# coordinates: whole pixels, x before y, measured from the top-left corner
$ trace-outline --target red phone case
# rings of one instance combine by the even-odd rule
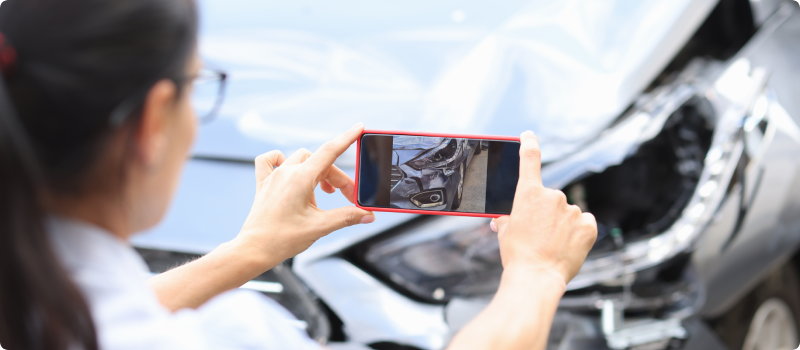
[[[364,134],[383,134],[400,135],[421,136],[474,139],[502,141],[520,141],[520,137],[500,136],[449,134],[433,133],[397,131],[364,130],[357,140],[357,147],[354,197],[357,207],[371,211],[406,213],[433,215],[468,216],[469,217],[487,217],[494,218],[504,216],[504,214],[493,214],[464,212],[446,211],[440,211],[409,209],[374,207],[369,207],[361,206],[358,201],[358,188],[360,161],[360,147],[361,139]]]

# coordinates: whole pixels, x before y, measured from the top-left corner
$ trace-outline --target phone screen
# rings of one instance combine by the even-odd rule
[[[494,214],[510,214],[519,174],[519,156],[520,142],[508,141],[406,135],[363,134],[360,144],[358,198],[360,206],[371,207]]]

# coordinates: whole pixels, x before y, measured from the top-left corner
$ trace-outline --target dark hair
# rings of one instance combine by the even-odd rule
[[[0,5],[0,30],[5,40],[1,45],[12,47],[17,53],[14,62],[4,62],[0,83],[0,343],[10,350],[31,349],[66,350],[72,346],[93,350],[98,348],[95,329],[87,303],[60,263],[51,246],[45,227],[46,199],[64,195],[78,195],[87,188],[86,178],[105,146],[119,134],[123,126],[130,129],[138,125],[139,115],[137,111],[153,84],[162,79],[172,79],[180,89],[196,46],[197,16],[193,0],[9,0]],[[122,125],[111,116],[121,111],[124,118]]]

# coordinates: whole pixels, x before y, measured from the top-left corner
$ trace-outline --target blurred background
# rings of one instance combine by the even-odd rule
[[[598,239],[579,275],[569,284],[552,328],[547,349],[795,349],[800,342],[800,297],[798,244],[800,240],[800,12],[797,2],[778,0],[588,0],[427,1],[303,0],[286,2],[255,0],[201,0],[201,52],[207,66],[229,73],[224,105],[216,119],[203,124],[177,196],[164,223],[133,240],[155,274],[207,252],[236,236],[253,200],[253,157],[276,148],[288,154],[300,148],[314,149],[359,121],[374,129],[514,136],[531,128],[542,144],[544,185],[565,191],[570,201],[598,217]],[[332,349],[442,349],[452,336],[484,308],[496,290],[502,270],[496,238],[486,219],[378,213],[376,222],[334,232],[303,253],[245,285],[277,300],[307,324],[308,334]],[[343,196],[317,193],[323,210],[349,204]],[[336,162],[352,176],[356,165],[353,147]],[[211,103],[216,90],[197,99]]]

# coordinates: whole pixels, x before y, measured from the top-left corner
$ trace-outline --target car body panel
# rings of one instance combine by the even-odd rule
[[[394,341],[399,343],[410,344],[426,349],[439,349],[446,345],[449,326],[445,323],[443,307],[414,301],[398,293],[351,263],[339,258],[326,258],[310,264],[303,264],[298,273],[308,284],[341,318],[351,341],[366,344],[377,342]]]
[[[203,126],[193,153],[199,155],[249,160],[270,149],[280,149],[287,153],[303,147],[312,148],[333,137],[347,125],[360,121],[375,129],[411,130],[454,133],[518,135],[521,130],[533,129],[542,141],[543,159],[549,162],[573,151],[607,127],[660,72],[715,5],[717,0],[679,0],[666,2],[655,0],[570,0],[566,1],[520,0],[497,3],[428,2],[424,1],[371,4],[350,0],[277,3],[249,0],[204,0],[199,3],[202,17],[201,52],[205,60],[230,72],[228,95],[218,120]],[[340,162],[353,165],[353,150]]]
[[[796,252],[800,237],[800,176],[798,172],[798,160],[800,136],[795,124],[800,123],[800,101],[797,97],[800,78],[800,12],[794,4],[789,3],[769,21],[736,58],[747,59],[752,67],[767,67],[771,72],[766,88],[774,95],[769,113],[772,117],[771,123],[776,123],[774,138],[767,144],[762,157],[753,161],[753,165],[748,169],[751,181],[746,187],[749,195],[756,193],[740,231],[727,248],[722,247],[733,231],[732,223],[737,211],[738,197],[730,199],[720,211],[715,224],[709,227],[705,241],[694,256],[694,262],[706,282],[708,296],[702,313],[707,316],[717,316],[726,310],[762,280],[769,272],[785,263]],[[762,170],[763,174],[759,184],[754,183]],[[734,196],[742,195],[738,191]]]

